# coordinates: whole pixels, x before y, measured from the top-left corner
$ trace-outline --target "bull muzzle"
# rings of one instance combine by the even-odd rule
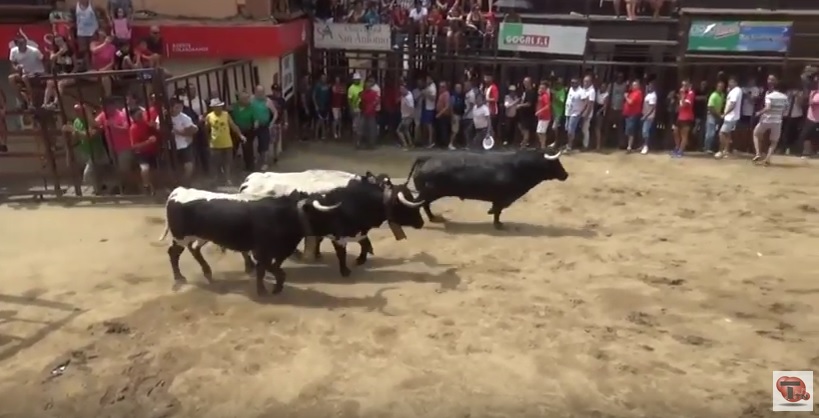
[[[329,212],[341,206],[341,202],[334,205],[328,206],[323,205],[316,200],[312,200],[312,206],[317,210],[323,212]]]
[[[544,158],[548,160],[556,160],[561,156],[562,152],[563,151],[559,151],[557,154],[553,155],[549,155],[548,153],[544,153]]]
[[[424,200],[417,202],[413,202],[406,198],[406,197],[403,191],[397,193],[396,197],[400,203],[401,202],[404,205],[410,208],[417,208],[424,204]]]

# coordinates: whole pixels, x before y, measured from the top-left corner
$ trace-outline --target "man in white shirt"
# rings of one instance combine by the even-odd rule
[[[570,82],[570,87],[567,93],[565,107],[567,139],[566,151],[571,151],[572,149],[581,120],[587,98],[584,98],[584,91],[579,85],[579,80],[573,77]]]
[[[742,89],[743,97],[741,111],[741,121],[745,124],[750,127],[752,117],[755,115],[755,110],[762,95],[762,89],[757,86],[757,82],[755,78],[750,78]]]
[[[590,126],[592,117],[594,113],[594,105],[596,102],[596,90],[593,84],[591,76],[585,76],[583,80],[582,97],[584,101],[584,109],[581,115],[582,121],[581,129],[583,137],[583,148],[588,149],[590,145]]]
[[[643,104],[641,124],[642,131],[641,132],[644,144],[641,151],[643,155],[647,154],[649,150],[652,134],[653,136],[655,118],[657,105],[657,96],[654,82],[652,81],[647,84],[646,89],[647,93],[644,98]]]
[[[422,2],[420,0],[416,0],[415,5],[416,6],[409,11],[409,18],[417,25],[422,25],[426,20],[428,13],[427,8],[423,6]]]
[[[768,165],[781,136],[783,119],[789,108],[789,101],[787,95],[783,93],[779,90],[778,81],[775,76],[769,75],[767,82],[769,91],[765,96],[763,109],[756,113],[760,120],[754,129],[753,134],[753,139],[755,154],[753,161],[758,161],[762,159],[760,151],[760,146],[761,138],[767,133],[769,136],[769,148],[763,163]]]
[[[743,92],[739,86],[735,77],[730,77],[728,84],[729,91],[726,100],[725,109],[722,116],[723,121],[720,130],[720,151],[715,154],[715,159],[726,158],[729,154],[732,136],[736,128],[741,116],[741,111]]]
[[[190,117],[183,112],[183,102],[177,98],[172,98],[171,103],[170,116],[171,128],[174,138],[174,142],[176,149],[176,156],[177,162],[181,163],[183,168],[183,177],[182,181],[183,185],[189,185],[193,172],[193,150],[191,145],[198,130],[198,128]],[[160,118],[157,116],[156,125],[160,125]]]
[[[413,143],[411,132],[415,117],[415,100],[412,92],[408,89],[406,85],[402,84],[400,88],[399,107],[400,107],[401,121],[398,127],[397,134],[404,150],[411,148]]]
[[[468,142],[470,138],[473,138],[474,134],[473,112],[476,105],[476,101],[477,97],[480,93],[470,80],[464,82],[465,96],[464,102],[465,106],[463,121],[463,138]]]
[[[426,86],[423,91],[423,108],[421,116],[421,125],[426,126],[427,138],[427,144],[435,144],[435,129],[434,129],[436,118],[436,104],[438,96],[437,87],[431,76],[427,76],[426,81]]]
[[[490,134],[491,120],[491,113],[489,108],[483,95],[476,95],[476,105],[473,111],[473,121],[475,132],[472,142],[471,148],[479,150],[484,139]]]
[[[43,62],[43,55],[35,46],[28,45],[28,41],[23,35],[18,35],[14,41],[14,46],[10,49],[9,60],[12,64],[13,72],[8,77],[10,84],[16,88],[19,96],[27,106],[33,106],[33,103],[28,96],[33,91],[30,79],[33,76],[45,74],[45,68]],[[20,88],[24,86],[24,90]]]

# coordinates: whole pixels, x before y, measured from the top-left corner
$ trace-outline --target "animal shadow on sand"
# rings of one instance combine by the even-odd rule
[[[448,234],[463,234],[517,237],[568,237],[593,238],[597,236],[597,232],[589,227],[576,228],[557,225],[544,225],[516,222],[503,222],[504,227],[500,230],[494,228],[491,221],[487,222],[464,222],[447,220],[443,225],[442,231]]]

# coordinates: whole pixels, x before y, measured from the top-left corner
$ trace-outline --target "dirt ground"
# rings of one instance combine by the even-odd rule
[[[541,184],[503,214],[509,230],[493,231],[487,204],[450,199],[433,204],[450,222],[407,231],[410,239],[396,243],[385,229],[374,233],[375,256],[349,279],[340,278],[328,244],[323,261],[284,264],[290,276],[283,294],[254,302],[254,285],[243,273],[239,255],[205,251],[219,283],[207,286],[190,254],[183,255],[183,269],[192,283],[175,294],[171,289],[171,273],[165,249],[151,244],[162,233],[160,205],[0,205],[0,417],[444,417],[758,417],[771,415],[771,370],[819,370],[819,318],[813,310],[819,291],[819,208],[816,166],[784,156],[779,167],[755,167],[743,160],[717,162],[703,158],[671,160],[666,156],[587,155],[563,157],[569,180]],[[402,177],[413,155],[392,150],[359,153],[328,147],[299,152],[284,162],[282,169],[326,168],[383,171]]]

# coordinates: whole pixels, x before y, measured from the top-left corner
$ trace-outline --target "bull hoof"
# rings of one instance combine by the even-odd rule
[[[503,230],[505,229],[505,225],[503,223],[497,222],[498,223],[494,223],[493,225],[496,230]]]
[[[366,263],[367,259],[366,257],[360,257],[356,259],[356,263],[359,267],[360,266]]]
[[[205,278],[209,283],[213,283],[213,276],[212,271],[204,271],[203,274]]]
[[[280,294],[283,290],[283,284],[275,284],[273,290],[272,289],[272,294],[277,295],[275,294]]]
[[[340,273],[342,276],[343,277],[349,277],[351,274],[351,270],[348,268],[342,268],[341,270],[340,268]]]

